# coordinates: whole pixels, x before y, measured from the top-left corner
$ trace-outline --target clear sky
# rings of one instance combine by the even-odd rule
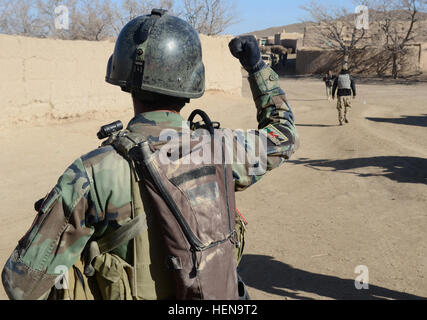
[[[306,12],[299,7],[308,2],[304,0],[236,0],[239,18],[240,22],[230,27],[226,31],[227,34],[237,35],[253,31],[260,30],[272,27],[281,26],[301,22],[301,19],[307,18]],[[344,6],[351,10],[355,7],[352,0],[317,0],[325,5],[332,6],[337,5],[341,7]]]

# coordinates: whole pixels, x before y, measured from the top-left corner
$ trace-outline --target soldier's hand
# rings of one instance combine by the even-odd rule
[[[238,58],[242,65],[244,69],[250,73],[254,73],[261,70],[267,66],[261,58],[261,53],[256,40],[254,36],[250,35],[251,36],[243,36],[235,38],[229,43],[229,47],[230,51],[234,57]]]

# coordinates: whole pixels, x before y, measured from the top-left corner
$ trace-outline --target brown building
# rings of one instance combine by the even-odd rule
[[[329,42],[319,35],[319,26],[307,26],[304,33],[303,44],[298,49],[297,55],[296,70],[296,74],[318,74],[326,72],[329,69],[338,71],[342,65],[342,53],[338,50]],[[353,73],[361,73],[369,75],[386,74],[390,73],[391,67],[390,53],[386,51],[382,45],[385,41],[384,36],[379,23],[371,23],[369,28],[366,32],[365,38],[358,44],[359,51],[356,50],[350,60],[350,66]],[[427,72],[427,20],[420,20],[416,28],[414,40],[410,43],[399,67],[402,74],[414,74],[422,72]],[[342,25],[337,25],[338,29],[342,29],[343,38],[344,42],[350,43],[353,29]],[[407,32],[409,22],[403,20],[398,27],[398,31],[403,35]]]

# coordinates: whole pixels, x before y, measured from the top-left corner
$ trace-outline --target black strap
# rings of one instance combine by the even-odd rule
[[[201,117],[205,124],[207,129],[211,135],[214,135],[214,132],[215,128],[211,120],[207,114],[203,111],[199,109],[195,109],[191,114],[188,120],[190,122],[190,126],[191,128],[194,123],[194,120],[197,115],[198,115]]]
[[[168,10],[162,9],[154,9],[151,11],[151,15],[154,16],[162,17],[163,16],[168,12]]]

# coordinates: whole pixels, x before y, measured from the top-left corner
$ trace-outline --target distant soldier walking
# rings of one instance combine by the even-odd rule
[[[351,101],[350,96],[353,95],[353,100],[356,96],[356,89],[355,82],[353,78],[349,73],[346,63],[343,67],[341,72],[338,76],[334,81],[332,92],[332,98],[335,99],[335,94],[338,88],[337,98],[338,97],[337,105],[339,122],[342,126],[344,122],[349,123],[348,117],[351,106]]]
[[[331,101],[332,99],[332,90],[334,81],[336,77],[333,75],[331,70],[329,70],[327,74],[323,77],[323,81],[325,82],[326,88],[326,93],[328,101]]]

